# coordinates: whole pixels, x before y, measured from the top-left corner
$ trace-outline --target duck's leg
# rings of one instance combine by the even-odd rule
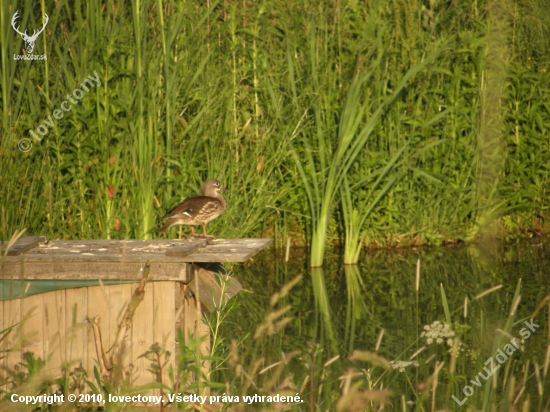
[[[209,244],[211,244],[210,242],[215,239],[216,239],[214,235],[208,235],[206,231],[206,223],[203,223],[203,237],[209,241],[208,245]]]

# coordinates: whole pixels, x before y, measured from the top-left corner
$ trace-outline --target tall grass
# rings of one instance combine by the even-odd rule
[[[311,255],[310,266],[319,267],[323,262],[329,221],[335,201],[349,171],[367,143],[376,126],[378,121],[400,94],[408,82],[420,71],[440,54],[440,50],[429,56],[421,63],[411,68],[403,77],[393,92],[379,101],[372,101],[367,97],[363,97],[367,90],[368,81],[375,75],[372,71],[380,70],[379,62],[374,63],[373,68],[365,73],[361,67],[357,68],[358,74],[349,79],[350,84],[341,113],[335,143],[330,133],[322,126],[317,126],[324,131],[317,136],[317,145],[311,145],[306,141],[302,142],[306,148],[309,177],[302,166],[303,161],[291,145],[291,148],[312,209],[313,229],[311,244]],[[319,153],[319,160],[315,161],[312,157],[314,153]],[[315,119],[319,121],[323,114],[317,114]],[[320,164],[320,170],[315,169],[315,164]],[[381,51],[374,49],[379,55],[383,56]],[[326,111],[324,107],[315,110]],[[370,47],[382,46],[374,44]],[[366,55],[366,61],[371,56]],[[311,189],[311,185],[317,186]],[[329,149],[335,146],[334,150]]]
[[[28,233],[67,238],[120,238],[153,236],[163,214],[183,198],[196,193],[205,178],[219,178],[228,188],[228,211],[210,225],[217,236],[274,236],[279,246],[291,235],[296,243],[311,245],[311,266],[321,266],[327,246],[344,245],[348,263],[357,262],[362,245],[437,244],[476,237],[481,226],[496,221],[497,234],[545,233],[549,146],[547,137],[550,111],[546,102],[548,49],[539,39],[547,37],[549,14],[540,2],[520,1],[504,11],[508,30],[497,38],[489,0],[451,5],[441,1],[422,4],[341,1],[246,2],[168,3],[158,0],[107,3],[61,2],[55,4],[5,1],[0,9],[2,51],[0,158],[1,238],[6,239],[17,229],[28,228]],[[96,70],[103,84],[86,95],[26,154],[18,150],[16,143],[38,127],[85,78]],[[21,10],[21,26],[32,31],[46,12],[51,18],[34,51],[47,54],[47,61],[15,61],[13,55],[22,53],[22,39],[9,26],[15,10]],[[497,115],[502,167],[487,190],[480,191],[485,161],[482,135]],[[497,45],[506,49],[506,63],[492,70],[486,63]],[[498,115],[486,111],[494,106],[488,93],[497,87],[500,91]],[[176,236],[182,229],[172,229],[167,236]],[[442,44],[449,47],[444,53],[438,52]]]

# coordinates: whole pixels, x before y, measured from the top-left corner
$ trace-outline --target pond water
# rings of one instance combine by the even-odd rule
[[[360,389],[391,390],[389,410],[405,410],[460,409],[496,405],[501,411],[512,407],[547,410],[550,397],[550,379],[547,375],[549,356],[549,302],[543,300],[550,292],[550,243],[530,241],[514,244],[494,243],[475,245],[373,252],[364,254],[359,265],[345,267],[338,255],[329,257],[324,269],[310,270],[306,251],[293,249],[288,263],[274,251],[261,253],[251,264],[233,267],[233,273],[245,290],[238,295],[222,326],[222,335],[227,341],[237,340],[243,366],[263,357],[262,368],[281,360],[281,353],[297,353],[279,379],[287,376],[291,387],[313,395],[317,410],[327,410],[341,394],[346,372],[355,367]],[[412,363],[401,370],[373,366],[372,362],[351,361],[347,358],[355,350],[375,352],[390,361],[408,361]],[[437,321],[448,323],[451,330],[441,343],[427,341],[425,326]],[[502,369],[490,379],[484,371],[485,361],[498,354],[499,347],[510,352],[502,362]],[[272,306],[269,299],[296,276],[303,276],[289,293]],[[267,327],[255,338],[258,325],[275,325],[284,317],[288,318],[279,332],[271,333]],[[434,383],[430,379],[439,366],[435,399],[424,389]],[[235,379],[228,369],[217,374],[220,380]],[[455,344],[456,356],[452,356],[449,337],[460,341]],[[497,286],[501,288],[476,299],[481,293]],[[275,311],[287,306],[289,311],[277,317]],[[526,321],[531,324],[530,337],[525,336]],[[416,292],[417,261],[419,261],[419,288]],[[257,374],[257,386],[266,379]],[[516,336],[515,346],[505,346]],[[533,314],[542,301],[542,307],[533,319]],[[328,365],[324,364],[339,355],[338,359]],[[275,320],[266,322],[270,312]],[[445,299],[449,310],[448,316],[444,308]],[[515,299],[516,290],[521,298]]]
[[[343,410],[378,410],[383,400],[385,410],[414,411],[443,410],[549,410],[550,406],[550,314],[550,275],[550,242],[532,240],[514,244],[494,243],[365,253],[358,266],[345,266],[338,254],[328,256],[324,269],[309,269],[307,250],[292,248],[289,261],[285,262],[281,252],[272,249],[262,252],[248,262],[228,267],[245,288],[223,308],[208,315],[213,331],[214,355],[211,359],[213,390],[234,395],[269,394],[299,394],[304,403],[290,409],[300,411],[333,411],[337,405]],[[37,293],[68,286],[60,283],[36,282],[32,284],[10,282],[0,286],[0,299]],[[443,336],[440,342],[427,340],[436,332]],[[270,404],[258,403],[257,408]]]

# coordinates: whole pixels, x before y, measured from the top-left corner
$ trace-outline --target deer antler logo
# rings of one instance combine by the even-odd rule
[[[39,34],[43,32],[49,20],[48,14],[44,14],[43,18],[44,20],[43,27],[38,31],[34,30],[33,35],[28,37],[26,29],[24,33],[19,30],[19,27],[16,28],[16,20],[19,18],[17,10],[13,16],[12,21],[12,26],[15,31],[22,36],[23,42],[24,40],[26,51],[27,49],[28,54],[31,54],[34,48],[35,42],[39,35]]]

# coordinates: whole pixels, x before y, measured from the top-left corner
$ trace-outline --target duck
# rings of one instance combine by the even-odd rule
[[[200,190],[200,195],[193,196],[186,199],[175,207],[162,218],[167,219],[166,223],[157,231],[161,234],[173,226],[180,225],[189,225],[193,236],[196,236],[194,226],[198,225],[202,225],[203,229],[203,236],[208,237],[206,229],[206,224],[220,216],[226,210],[226,202],[220,191],[227,191],[217,179],[209,179],[204,182]]]

